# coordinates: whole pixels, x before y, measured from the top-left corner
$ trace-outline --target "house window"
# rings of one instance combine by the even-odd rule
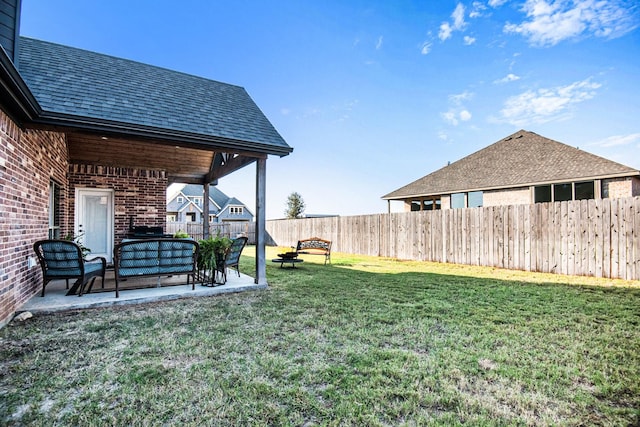
[[[565,183],[541,186],[534,187],[534,203],[555,202],[576,200],[595,199],[595,181],[586,181],[588,182]]]
[[[170,222],[176,222],[176,214],[168,214],[167,217],[167,221]]]
[[[215,222],[216,218],[216,216],[214,215],[209,215],[209,222],[212,223],[210,222]]]
[[[48,233],[50,239],[55,239],[60,238],[60,193],[61,195],[60,186],[55,182],[51,180],[49,187],[49,210]]]
[[[243,213],[243,207],[230,207],[230,214],[233,215],[242,215]]]
[[[183,197],[182,196],[178,196],[176,199],[176,200],[178,204],[182,204],[184,201]]]
[[[550,202],[552,201],[551,196],[551,187],[550,185],[546,185],[544,186],[536,186],[534,189],[534,199],[535,203],[539,203]]]
[[[591,199],[595,199],[595,190],[594,181],[585,182],[575,183],[575,200]]]
[[[423,200],[422,205],[422,210],[426,211],[435,210],[440,210],[441,208],[441,203],[440,199],[430,198],[431,199],[427,199]]]
[[[192,212],[188,213],[186,213],[186,221],[189,222],[195,222],[196,220],[196,213]]]
[[[411,211],[420,211],[441,210],[441,201],[439,197],[430,196],[426,196],[417,200],[411,200],[410,203]]]
[[[198,206],[201,206],[202,204],[202,198],[198,197],[194,197],[196,198],[193,198],[193,202]]]
[[[563,184],[553,184],[553,191],[554,197],[553,201],[557,202],[560,201],[569,201],[573,199],[572,194],[572,183],[565,183]]]
[[[451,194],[451,208],[464,208],[465,206],[465,194],[463,193],[453,193],[455,194]]]
[[[469,192],[467,195],[467,201],[468,199],[467,207],[471,208],[474,207],[482,207],[483,205],[483,192],[481,191],[477,191],[473,192]]]

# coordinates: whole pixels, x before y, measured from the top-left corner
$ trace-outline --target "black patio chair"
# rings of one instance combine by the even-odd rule
[[[87,293],[89,293],[97,277],[101,277],[102,281],[102,286],[104,289],[104,281],[106,266],[106,259],[102,257],[97,257],[90,260],[84,260],[82,254],[81,248],[74,242],[65,240],[42,240],[36,242],[33,247],[39,261],[43,275],[43,285],[41,297],[44,297],[46,285],[52,280],[56,280],[65,279],[67,283],[67,289],[69,289],[69,279],[76,279],[74,284],[67,294],[68,295],[74,294],[78,289],[78,295],[82,296],[87,283],[91,280]]]
[[[242,251],[248,241],[248,237],[239,237],[234,239],[225,259],[224,268],[235,268],[239,278],[240,277],[239,268],[239,262]],[[225,283],[226,281],[226,271],[225,273]]]

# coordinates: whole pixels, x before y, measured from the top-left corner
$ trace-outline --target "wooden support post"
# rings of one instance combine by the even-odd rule
[[[261,285],[267,285],[266,270],[266,253],[265,249],[266,241],[266,214],[265,210],[266,196],[266,157],[257,160],[256,173],[256,270],[255,283]]]
[[[203,186],[203,203],[202,207],[203,225],[203,238],[208,239],[210,233],[209,232],[210,228],[209,223],[209,196],[210,184],[206,181]]]

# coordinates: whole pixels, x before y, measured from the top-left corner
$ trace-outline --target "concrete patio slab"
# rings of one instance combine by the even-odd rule
[[[196,283],[194,291],[191,284],[186,285],[186,276],[180,276],[161,279],[162,287],[148,287],[141,289],[129,289],[121,287],[119,299],[115,297],[115,291],[101,291],[100,286],[100,279],[97,280],[91,293],[80,296],[74,295],[66,296],[67,291],[64,280],[54,281],[47,285],[44,298],[40,296],[40,292],[27,301],[17,312],[46,313],[61,311],[153,302],[187,298],[212,296],[221,294],[266,289],[268,285],[259,285],[254,283],[254,278],[243,274],[239,276],[234,272],[229,272],[226,284],[213,287],[209,287]],[[114,287],[109,285],[113,278],[113,272],[108,271],[105,282],[107,288]],[[148,282],[158,280],[153,278],[147,278]],[[128,282],[125,286],[132,286]]]

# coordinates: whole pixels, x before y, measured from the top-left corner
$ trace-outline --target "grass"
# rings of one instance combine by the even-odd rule
[[[332,266],[322,266],[322,257],[308,256],[299,268],[289,269],[268,265],[269,290],[216,297],[37,316],[22,323],[13,322],[0,331],[0,424],[15,425],[395,425],[635,425],[640,423],[640,283],[519,272],[334,254]],[[256,260],[244,255],[240,268],[249,274]],[[269,260],[278,249],[268,248]]]

